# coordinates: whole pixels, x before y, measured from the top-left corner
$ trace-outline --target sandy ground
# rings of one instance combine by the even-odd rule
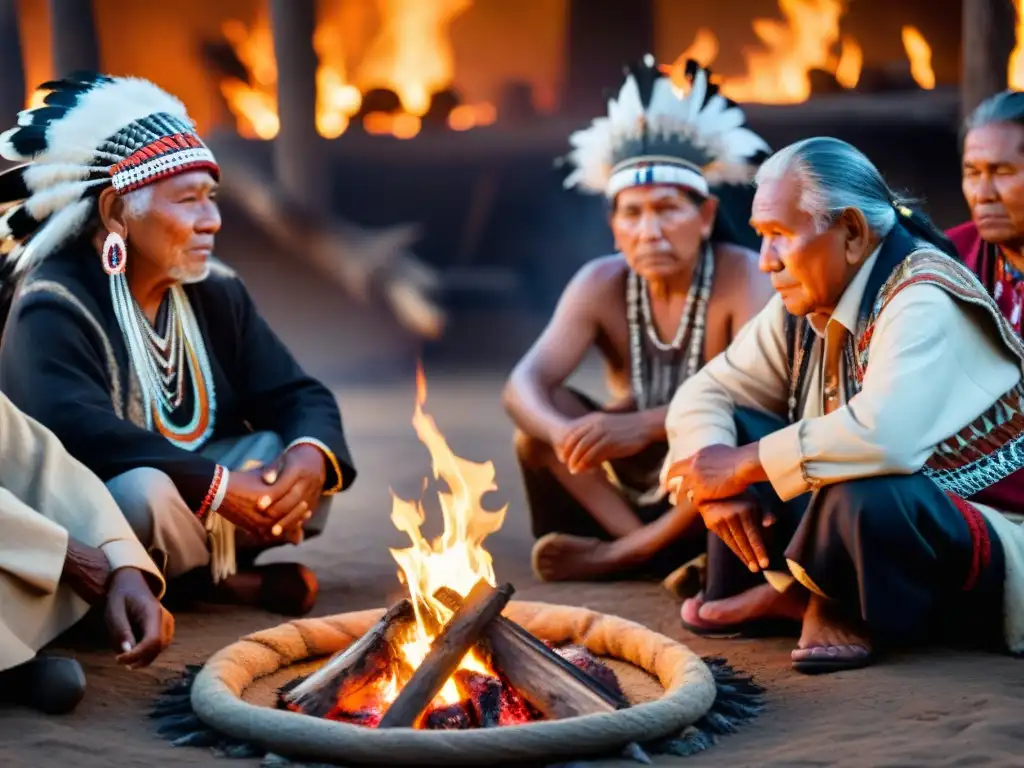
[[[684,760],[660,760],[657,764],[810,766],[827,765],[906,766],[1024,765],[1024,662],[991,655],[936,650],[887,660],[874,668],[822,678],[802,677],[788,669],[789,641],[709,641],[692,638],[678,627],[676,603],[656,584],[540,585],[529,572],[529,535],[519,481],[510,448],[507,422],[498,404],[499,379],[432,377],[428,406],[458,456],[495,462],[499,489],[487,499],[489,508],[510,505],[505,527],[489,540],[499,579],[514,582],[520,597],[582,605],[628,617],[691,644],[698,653],[723,655],[768,688],[768,708],[761,717],[705,754]],[[89,694],[72,716],[48,719],[23,710],[0,710],[0,767],[63,766],[86,768],[142,766],[256,766],[257,761],[222,761],[205,749],[170,749],[155,735],[144,713],[164,682],[190,663],[198,663],[242,634],[278,623],[281,618],[258,612],[213,607],[204,613],[179,614],[176,642],[153,668],[132,672],[117,668],[106,649],[75,649],[89,676]],[[297,557],[319,569],[322,589],[317,615],[380,606],[397,592],[398,584],[388,546],[403,546],[402,536],[391,526],[389,487],[405,497],[417,497],[423,477],[430,473],[429,457],[410,427],[414,392],[410,380],[382,387],[345,388],[338,393],[361,476],[351,491],[336,499],[330,524],[320,539],[272,557]]]

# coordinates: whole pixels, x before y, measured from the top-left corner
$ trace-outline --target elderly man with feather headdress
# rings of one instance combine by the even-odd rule
[[[524,478],[535,537],[534,569],[543,580],[579,579],[637,570],[663,577],[704,550],[704,531],[694,516],[675,514],[657,480],[666,449],[664,423],[666,408],[678,385],[726,347],[740,328],[766,303],[771,289],[756,267],[756,254],[737,244],[712,188],[717,184],[747,182],[768,146],[745,126],[743,111],[717,93],[708,71],[691,62],[682,92],[648,58],[629,72],[617,98],[610,100],[608,114],[572,136],[574,170],[565,185],[604,195],[610,206],[610,221],[618,253],[588,262],[569,283],[547,328],[511,374],[505,392],[505,404],[517,427],[516,448]],[[603,359],[616,402],[602,406],[565,384],[590,350],[596,350]]]
[[[259,313],[241,281],[211,257],[221,220],[215,198],[219,171],[215,158],[198,136],[181,102],[145,80],[80,73],[42,86],[45,105],[20,113],[17,126],[0,136],[0,156],[25,163],[0,177],[0,203],[16,203],[0,221],[1,232],[19,243],[4,260],[5,287],[14,292],[0,352],[0,386],[16,405],[53,431],[70,452],[106,482],[129,522],[169,578],[188,576],[181,593],[255,605],[283,613],[301,614],[311,609],[318,589],[314,574],[299,564],[254,565],[255,556],[268,547],[301,539],[322,529],[326,497],[348,486],[355,477],[335,399],[325,387],[305,374]]]

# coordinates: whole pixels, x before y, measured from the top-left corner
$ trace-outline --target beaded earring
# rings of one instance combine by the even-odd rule
[[[124,239],[118,234],[114,232],[110,232],[107,236],[104,243],[102,253],[102,264],[105,272],[112,277],[124,273],[126,269],[127,257],[126,245]]]

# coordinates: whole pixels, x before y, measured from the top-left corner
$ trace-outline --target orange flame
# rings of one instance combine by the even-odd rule
[[[911,73],[915,81],[922,89],[930,90],[935,88],[935,76],[932,66],[932,49],[920,31],[915,26],[903,26],[901,32],[903,45],[910,63]]]
[[[494,512],[483,509],[482,496],[496,489],[493,462],[475,463],[454,455],[433,419],[422,410],[426,400],[426,383],[422,368],[418,364],[416,406],[412,422],[418,437],[426,446],[431,456],[434,478],[445,480],[450,492],[438,494],[444,523],[443,534],[429,543],[419,530],[426,517],[421,503],[402,500],[393,494],[392,523],[410,537],[412,547],[390,550],[400,569],[400,578],[407,586],[416,612],[416,624],[408,637],[401,641],[401,652],[411,667],[416,668],[424,660],[434,636],[430,626],[445,624],[452,612],[432,597],[436,590],[445,585],[465,596],[481,578],[494,586],[495,578],[491,555],[482,546],[484,539],[501,528],[508,506]],[[438,697],[447,705],[461,699],[453,681],[448,680]],[[487,673],[487,668],[474,652],[469,652],[460,667]]]
[[[1016,44],[1008,62],[1008,88],[1015,90],[1024,90],[1024,0],[1015,0],[1016,17],[1017,21],[1016,36]]]
[[[344,16],[344,9],[318,21],[312,44],[318,56],[316,122],[317,132],[326,139],[341,136],[363,105],[363,94],[372,88],[386,88],[397,94],[401,104],[401,112],[371,112],[364,118],[364,127],[370,134],[390,134],[398,138],[410,138],[420,133],[422,117],[429,108],[433,94],[450,86],[454,76],[454,54],[447,33],[452,22],[469,8],[473,0],[376,0],[382,24],[352,73],[347,70],[346,29],[355,21]],[[234,19],[223,26],[223,33],[248,73],[251,84],[226,76],[220,83],[221,92],[235,117],[238,133],[249,138],[272,139],[279,130],[276,93],[277,75],[271,26],[267,12],[262,7],[251,28]],[[493,123],[496,117],[494,105],[483,103],[458,106],[448,117],[449,128],[460,130]]]
[[[783,21],[761,18],[753,20],[753,29],[763,45],[760,49],[744,51],[747,72],[740,76],[719,78],[720,93],[738,102],[777,104],[802,103],[811,96],[810,74],[813,69],[832,73],[841,87],[852,90],[859,83],[863,62],[863,49],[853,37],[840,35],[840,21],[847,8],[845,0],[778,0]],[[931,65],[931,48],[916,27],[903,27],[903,40],[916,82],[924,89],[934,88],[935,80]],[[718,54],[718,39],[709,29],[700,28],[694,41],[666,70],[680,88],[685,81],[685,62],[691,58],[706,66],[711,65]],[[1024,52],[1018,66],[1020,81],[1024,86]],[[1024,42],[1024,26],[1017,38]],[[1017,0],[1018,6],[1024,4],[1024,0]]]

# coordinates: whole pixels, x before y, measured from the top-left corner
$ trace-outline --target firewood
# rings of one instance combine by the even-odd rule
[[[522,697],[549,719],[557,719],[601,712],[608,712],[628,706],[627,702],[589,675],[556,653],[543,642],[519,625],[504,617],[499,617],[488,625],[483,634],[489,646],[492,665],[506,677]],[[463,600],[454,590],[440,588],[433,597],[450,608],[456,608]]]
[[[500,614],[515,590],[509,583],[495,589],[481,579],[473,589],[433,642],[425,659],[413,674],[380,722],[379,728],[400,727],[412,727],[423,712],[455,671],[466,653],[474,646],[487,625]]]
[[[324,717],[339,704],[338,695],[347,691],[352,692],[377,678],[380,673],[387,670],[391,662],[392,640],[403,627],[415,617],[411,600],[403,599],[388,610],[382,618],[361,637],[345,649],[332,656],[324,665],[288,691],[281,694],[281,701],[288,708],[311,716]]]

